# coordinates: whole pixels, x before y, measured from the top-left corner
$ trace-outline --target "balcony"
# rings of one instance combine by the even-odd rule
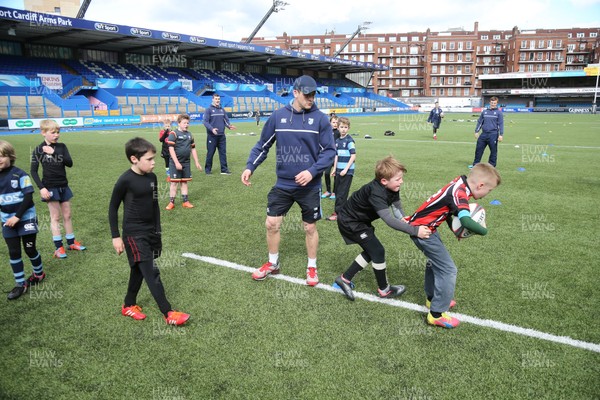
[[[430,52],[435,53],[471,53],[475,50],[473,49],[451,49],[453,50],[447,49],[440,49],[434,50],[436,49],[431,49]]]

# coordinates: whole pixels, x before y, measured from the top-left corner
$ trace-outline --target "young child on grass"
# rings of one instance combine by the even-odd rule
[[[185,114],[180,114],[177,120],[178,128],[170,133],[166,140],[169,147],[170,161],[169,167],[170,177],[170,201],[166,208],[168,210],[173,210],[178,187],[179,185],[182,198],[182,208],[194,208],[193,204],[189,201],[188,194],[188,182],[192,180],[190,164],[190,153],[194,160],[196,168],[201,172],[202,168],[199,162],[194,139],[188,129],[190,121],[189,115]]]
[[[355,143],[352,137],[348,134],[350,127],[350,122],[348,118],[344,117],[339,117],[338,122],[339,138],[335,141],[336,149],[336,154],[331,172],[331,175],[335,177],[334,182],[335,192],[336,190],[334,213],[326,220],[333,221],[337,220],[337,212],[347,200],[353,178],[355,168],[356,150]]]
[[[125,148],[126,155],[132,167],[121,175],[114,187],[109,207],[109,220],[112,237],[113,246],[118,255],[126,251],[130,267],[130,276],[127,292],[122,309],[122,315],[131,317],[136,320],[142,320],[147,318],[135,301],[144,279],[166,321],[169,325],[183,325],[191,315],[173,310],[166,297],[159,270],[155,260],[160,256],[162,249],[160,214],[157,189],[157,178],[153,171],[155,164],[156,149],[153,144],[142,138],[133,138],[126,143]],[[118,226],[118,210],[122,202],[124,206],[122,229],[122,238]]]
[[[453,299],[456,281],[457,269],[450,255],[442,241],[437,229],[446,219],[450,226],[452,216],[459,218],[462,226],[476,234],[481,235],[487,234],[487,229],[473,220],[470,216],[470,209],[468,200],[472,197],[477,200],[483,198],[501,183],[501,178],[498,172],[491,164],[481,163],[474,166],[468,176],[458,176],[423,203],[409,219],[409,224],[415,227],[425,225],[431,229],[432,233],[428,239],[412,237],[413,242],[423,252],[427,259],[425,273],[425,283],[426,305],[430,310],[427,316],[427,322],[431,325],[452,329],[459,325],[460,321],[456,318],[449,315],[447,311],[457,303]]]
[[[53,120],[42,120],[40,124],[41,133],[45,140],[33,150],[31,161],[31,177],[39,188],[42,201],[48,203],[53,240],[56,249],[53,256],[60,259],[67,257],[63,244],[60,221],[62,217],[67,243],[67,249],[81,251],[86,250],[86,247],[76,240],[73,227],[71,200],[73,194],[68,185],[66,167],[72,168],[73,161],[65,144],[58,142],[60,135],[60,128],[57,122]],[[38,170],[41,164],[44,176],[40,179]]]
[[[22,170],[14,166],[16,155],[14,147],[8,142],[0,140],[0,212],[2,223],[2,233],[8,248],[10,263],[16,284],[7,297],[10,301],[16,299],[26,292],[29,286],[39,284],[45,277],[41,256],[36,247],[36,238],[38,230],[36,211],[33,201],[34,188],[28,175]],[[33,268],[33,274],[25,279],[21,248],[21,242]]]
[[[375,179],[365,185],[355,192],[341,208],[338,212],[338,228],[346,244],[358,243],[363,250],[344,273],[335,279],[335,283],[340,287],[349,300],[354,300],[352,279],[371,262],[378,286],[378,293],[380,297],[385,298],[397,297],[406,291],[403,285],[389,285],[386,272],[385,250],[382,244],[376,236],[372,222],[380,218],[390,227],[416,237],[427,239],[431,233],[430,229],[424,226],[411,226],[405,220],[399,193],[406,168],[393,157],[389,156],[377,162],[375,170]]]

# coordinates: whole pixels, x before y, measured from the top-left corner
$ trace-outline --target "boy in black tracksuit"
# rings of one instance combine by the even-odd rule
[[[154,260],[160,256],[162,249],[160,217],[157,188],[157,178],[153,172],[156,149],[153,144],[142,138],[133,138],[126,143],[126,154],[131,164],[131,168],[121,175],[114,187],[109,206],[109,220],[114,250],[119,255],[126,251],[130,267],[130,277],[125,302],[122,308],[122,315],[131,317],[137,320],[145,319],[146,315],[142,313],[142,309],[135,302],[143,280],[145,280],[151,293],[164,316],[166,322],[171,325],[183,325],[191,315],[172,310],[171,306],[166,298],[158,267]],[[122,202],[124,206],[122,230],[123,237],[119,234],[118,221],[118,210]]]

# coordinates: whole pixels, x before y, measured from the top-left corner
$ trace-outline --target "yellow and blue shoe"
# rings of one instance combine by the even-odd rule
[[[446,313],[442,313],[441,317],[437,318],[434,318],[430,311],[427,316],[427,323],[434,326],[439,326],[448,329],[452,329],[458,326],[461,322],[456,318],[452,317]]]

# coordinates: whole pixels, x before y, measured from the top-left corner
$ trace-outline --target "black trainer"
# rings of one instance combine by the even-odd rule
[[[354,296],[353,291],[349,283],[347,283],[343,280],[341,276],[338,276],[335,280],[335,282],[342,290],[344,294],[349,300],[354,301],[355,297]]]
[[[390,285],[387,290],[388,291],[381,291],[379,288],[378,291],[379,297],[384,298],[392,298],[397,297],[403,294],[406,290],[405,286],[401,285]]]
[[[14,287],[8,295],[8,297],[7,295],[8,300],[13,300],[18,298],[25,293],[26,293],[27,289],[27,286],[25,285],[23,286],[18,286]]]
[[[222,170],[221,175],[231,175],[231,172],[228,170],[224,171],[223,172]]]
[[[43,271],[41,275],[37,275],[33,274],[27,278],[27,283],[29,286],[34,285],[36,285],[44,280],[46,276],[45,272],[44,273]]]

